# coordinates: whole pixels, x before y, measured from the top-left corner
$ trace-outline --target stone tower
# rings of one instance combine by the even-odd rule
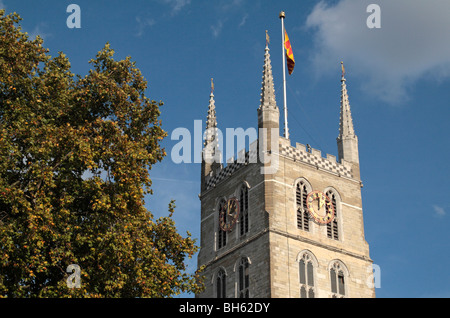
[[[354,131],[344,74],[341,80],[342,88],[339,133],[337,140],[339,158],[328,154],[323,158],[320,150],[310,149],[298,142],[294,148],[289,140],[279,135],[279,109],[276,102],[269,49],[267,44],[265,50],[260,106],[257,110],[258,120],[258,138],[240,160],[229,161],[226,166],[221,165],[217,141],[217,125],[214,96],[210,94],[201,177],[201,234],[198,266],[203,268],[205,291],[196,297],[224,297],[228,298],[247,297],[263,298],[270,297],[294,298],[319,297],[374,297],[372,263],[364,233],[358,151],[358,141]]]

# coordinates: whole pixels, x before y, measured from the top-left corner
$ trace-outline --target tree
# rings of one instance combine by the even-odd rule
[[[92,68],[86,76],[74,75],[67,57],[61,52],[55,57],[50,57],[40,37],[31,40],[21,31],[20,18],[16,13],[7,15],[1,9],[0,19],[0,295],[8,297],[167,297],[184,292],[198,292],[203,288],[198,273],[188,274],[185,263],[198,249],[189,231],[185,238],[177,232],[172,218],[175,206],[173,201],[169,205],[168,216],[156,220],[144,205],[144,195],[152,193],[149,170],[167,154],[159,144],[167,134],[162,128],[159,116],[162,103],[145,97],[147,83],[139,70],[129,57],[120,61],[113,60],[114,52],[108,44],[90,62]],[[69,288],[67,267],[74,263],[81,268],[81,288]]]

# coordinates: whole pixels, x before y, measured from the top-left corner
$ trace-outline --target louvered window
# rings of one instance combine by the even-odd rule
[[[297,227],[302,230],[309,231],[309,216],[307,210],[307,197],[308,193],[306,184],[302,181],[301,181],[297,183],[296,192],[297,219]]]
[[[220,215],[223,208],[226,204],[226,202],[225,200],[221,200],[218,207],[218,249],[222,248],[226,245],[227,239],[227,234],[225,231],[224,232],[220,226]],[[226,212],[224,216],[226,222]]]
[[[248,190],[247,186],[244,185],[241,189],[240,194],[240,198],[239,202],[240,208],[240,214],[239,218],[240,224],[240,234],[241,236],[247,233],[248,233],[249,228],[249,224],[248,203]]]
[[[340,214],[337,208],[336,194],[331,190],[330,190],[326,192],[326,194],[330,200],[331,200],[334,211],[334,218],[331,222],[327,224],[327,236],[332,239],[339,240],[339,232],[338,223]]]

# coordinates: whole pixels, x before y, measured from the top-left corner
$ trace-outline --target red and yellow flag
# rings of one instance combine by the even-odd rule
[[[295,62],[293,52],[289,39],[287,32],[285,30],[285,38],[284,42],[286,53],[287,60],[287,64],[289,75],[291,75],[293,71],[295,64]]]

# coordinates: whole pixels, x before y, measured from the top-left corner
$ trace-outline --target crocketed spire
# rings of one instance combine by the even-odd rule
[[[260,108],[267,107],[277,108],[275,96],[274,84],[273,79],[272,69],[269,50],[268,45],[266,45],[265,51],[265,55],[263,71],[262,82],[261,103]]]
[[[345,74],[345,70],[342,62],[341,63],[342,67],[341,88],[340,116],[339,135],[337,139],[339,160],[345,159],[345,160],[350,162],[359,164],[358,143],[358,139],[355,133],[351,112],[347,89],[346,84]],[[355,176],[360,173],[355,170],[354,173]]]
[[[211,91],[208,109],[207,119],[206,120],[206,127],[205,142],[204,144],[205,146],[214,141],[217,145],[218,140],[217,139],[217,123],[215,107],[215,103],[214,96],[213,92],[214,88],[213,80],[211,78]]]
[[[349,100],[347,91],[345,73],[343,70],[341,81],[341,100],[340,105],[341,103],[340,110],[340,126],[339,130],[340,134],[339,137],[341,138],[346,137],[355,136],[355,133],[351,113]]]
[[[208,112],[206,120],[206,129],[204,135],[205,140],[204,143],[204,147],[202,151],[202,173],[201,178],[202,186],[202,191],[206,190],[206,184],[207,178],[213,177],[222,167],[221,160],[222,162],[222,156],[221,152],[219,148],[219,138],[218,140],[219,133],[217,124],[214,95],[214,86],[213,79],[211,79],[211,90],[208,108]]]

